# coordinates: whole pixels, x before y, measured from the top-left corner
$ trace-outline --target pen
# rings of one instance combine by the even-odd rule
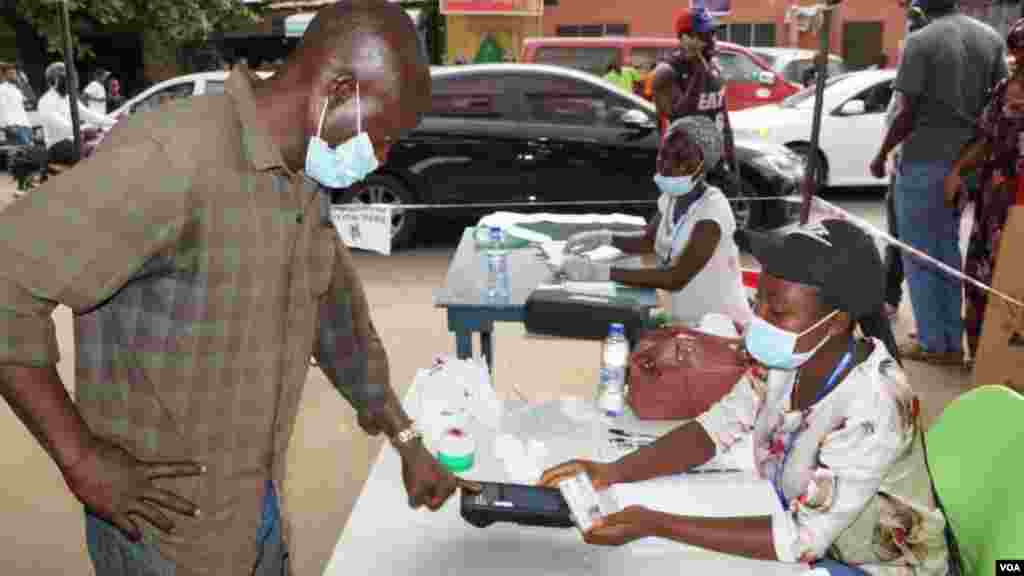
[[[638,448],[646,446],[652,443],[648,441],[634,441],[618,438],[609,439],[609,443],[613,446],[628,448]]]
[[[621,429],[617,428],[612,428],[608,431],[614,435],[627,438],[640,438],[645,439],[656,440],[658,437],[654,435],[639,433],[631,433]]]

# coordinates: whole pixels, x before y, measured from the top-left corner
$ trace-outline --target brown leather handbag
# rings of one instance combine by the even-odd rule
[[[677,419],[691,419],[703,413],[732,389],[750,366],[740,339],[721,337],[678,326],[646,331],[639,339],[630,360],[628,401],[637,418],[654,420]]]

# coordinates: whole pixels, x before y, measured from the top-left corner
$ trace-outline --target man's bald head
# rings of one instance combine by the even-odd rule
[[[387,50],[393,53],[405,67],[404,72],[411,72],[413,76],[421,69],[426,69],[428,62],[419,45],[417,33],[408,15],[395,3],[378,0],[349,0],[337,2],[320,10],[307,28],[293,59],[305,66],[343,68],[353,66],[369,68],[385,64],[382,58],[387,55],[369,53],[368,49],[382,40]],[[313,69],[313,73],[324,71]]]
[[[300,45],[273,77],[265,81],[254,81],[253,88],[259,113],[280,149],[285,163],[295,172],[303,169],[311,136],[319,134],[332,148],[350,139],[360,130],[367,133],[382,165],[391,145],[415,127],[430,105],[431,82],[428,65],[412,21],[396,4],[380,0],[343,0],[320,10],[309,26]],[[319,131],[321,116],[324,124]]]
[[[324,126],[324,137],[332,146],[345,139],[356,129],[354,91],[358,82],[363,126],[379,146],[386,140],[392,141],[416,125],[430,103],[430,80],[428,63],[411,20],[397,4],[380,0],[350,0],[336,3],[320,10],[307,29],[301,43],[287,65],[311,91],[311,114],[306,127],[314,130],[326,100],[328,116]]]

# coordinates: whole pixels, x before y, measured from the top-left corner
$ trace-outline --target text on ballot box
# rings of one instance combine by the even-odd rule
[[[339,204],[331,206],[331,219],[343,242],[349,247],[377,252],[389,256],[391,249],[392,211],[391,205],[375,204]]]

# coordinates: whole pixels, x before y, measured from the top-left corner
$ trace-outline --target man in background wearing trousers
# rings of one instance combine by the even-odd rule
[[[975,135],[975,125],[991,88],[1006,76],[1005,41],[989,26],[957,12],[955,0],[915,0],[913,5],[920,8],[928,19],[927,25],[907,38],[894,89],[901,99],[901,105],[871,166],[871,172],[877,178],[885,178],[887,157],[901,144],[901,160],[895,179],[895,204],[899,231],[903,241],[956,270],[962,269],[962,257],[959,248],[959,211],[945,207],[943,184],[962,148]],[[962,282],[904,252],[903,258],[919,340],[904,345],[900,352],[905,359],[937,364],[960,365],[963,361]]]

